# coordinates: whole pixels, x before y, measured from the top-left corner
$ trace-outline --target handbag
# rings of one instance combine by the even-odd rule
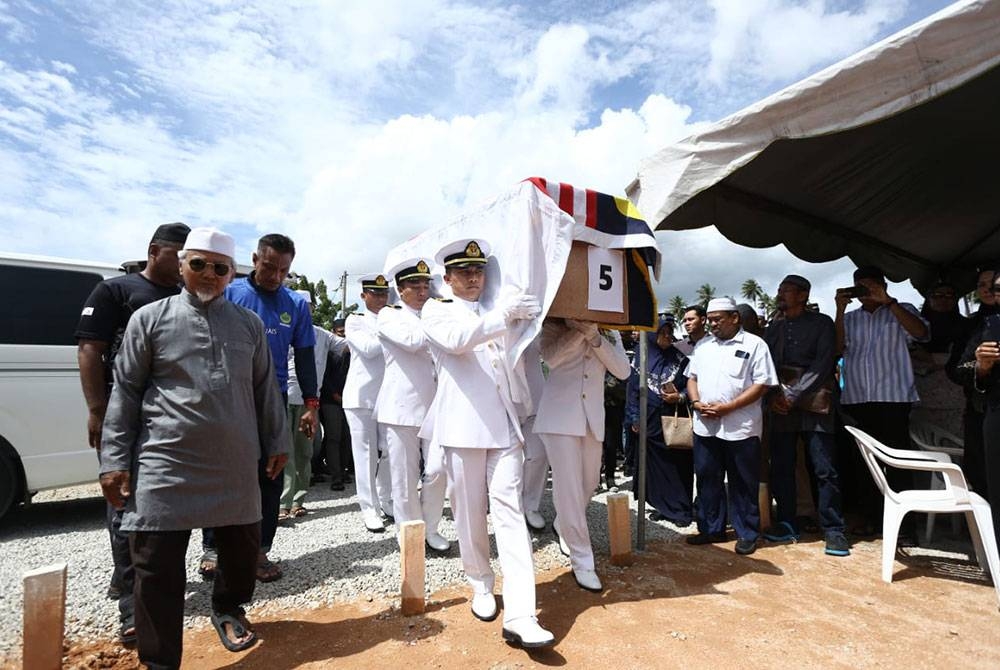
[[[663,432],[664,442],[668,448],[683,449],[692,449],[693,445],[693,434],[692,419],[689,417],[679,417],[679,408],[676,403],[674,406],[675,412],[673,416],[665,416],[661,417],[661,423]]]

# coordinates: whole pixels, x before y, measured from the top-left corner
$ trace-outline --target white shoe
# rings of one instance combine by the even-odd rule
[[[451,546],[450,542],[445,538],[436,532],[426,532],[426,542],[428,547],[437,552],[445,552],[449,550]]]
[[[522,617],[505,623],[501,634],[505,640],[525,648],[532,648],[547,647],[553,645],[555,641],[553,634],[540,626],[535,617]]]
[[[527,525],[532,529],[538,531],[544,530],[546,527],[546,522],[543,516],[537,511],[532,510],[524,512]]]
[[[603,592],[603,586],[596,572],[592,570],[574,569],[573,572],[576,582],[582,589],[597,593]]]
[[[363,513],[363,521],[366,528],[369,532],[376,533],[384,532],[385,528],[383,521],[379,514],[373,510]]]
[[[479,620],[488,622],[495,620],[498,614],[498,609],[496,599],[493,593],[476,593],[473,597],[471,605],[473,615]]]

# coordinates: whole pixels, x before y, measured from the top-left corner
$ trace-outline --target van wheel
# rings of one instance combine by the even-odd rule
[[[16,465],[7,454],[0,450],[0,519],[4,516],[16,502],[19,487],[18,472]]]

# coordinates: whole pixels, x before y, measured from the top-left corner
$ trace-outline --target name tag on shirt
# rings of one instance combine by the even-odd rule
[[[745,351],[741,350],[736,350],[734,355],[738,358],[744,359],[748,359],[749,357],[749,353]]]

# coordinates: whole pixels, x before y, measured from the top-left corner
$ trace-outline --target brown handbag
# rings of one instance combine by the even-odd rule
[[[668,448],[683,449],[692,449],[693,445],[693,434],[692,419],[689,417],[679,417],[679,406],[674,404],[675,414],[672,416],[665,416],[661,417],[661,423],[663,432],[664,442]]]

